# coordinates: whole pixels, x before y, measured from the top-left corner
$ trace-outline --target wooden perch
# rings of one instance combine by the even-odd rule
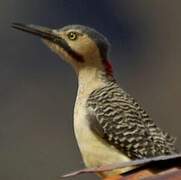
[[[163,180],[162,176],[168,176],[172,175],[173,177],[175,174],[175,177],[179,175],[181,180],[181,170],[179,169],[181,166],[181,154],[176,154],[174,155],[160,156],[156,157],[137,160],[126,162],[107,165],[99,167],[82,169],[74,172],[63,175],[62,178],[79,175],[81,174],[88,173],[94,173],[106,171],[110,171],[114,169],[123,168],[131,166],[137,166],[142,167],[131,171],[128,173],[122,174],[122,176],[114,176],[107,178],[103,179],[106,180],[138,180],[141,178],[147,180],[160,180],[162,179],[153,179],[157,173],[157,178],[161,177]],[[150,171],[150,169],[152,170],[154,171]],[[164,170],[164,171],[161,170],[165,169]]]

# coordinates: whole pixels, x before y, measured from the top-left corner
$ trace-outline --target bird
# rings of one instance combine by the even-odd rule
[[[99,32],[92,28],[82,25],[69,25],[56,29],[44,27],[37,25],[18,23],[13,23],[12,27],[19,30],[33,34],[40,37],[47,46],[63,60],[71,65],[74,70],[78,80],[78,86],[77,95],[74,108],[74,119],[73,123],[75,136],[84,162],[86,167],[98,167],[104,165],[120,162],[126,162],[131,160],[140,159],[164,155],[176,154],[175,142],[175,138],[168,133],[159,128],[142,107],[134,98],[121,87],[114,76],[113,70],[109,57],[110,44],[107,38]],[[99,176],[103,177],[107,177],[120,174],[131,171],[134,167],[129,167],[120,169],[98,173]]]

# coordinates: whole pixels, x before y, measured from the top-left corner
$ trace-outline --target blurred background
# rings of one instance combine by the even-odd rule
[[[52,1],[48,0],[33,0],[29,1],[19,0],[0,0],[0,7],[0,115],[0,179],[5,180],[48,180],[59,179],[58,176],[72,170],[84,167],[79,152],[73,133],[73,110],[77,87],[77,81],[74,73],[72,69],[46,48],[38,38],[22,32],[11,29],[10,25],[13,22],[32,23],[57,28],[69,24],[83,24],[95,28],[106,36],[112,44],[112,49],[110,56],[115,71],[115,75],[123,88],[138,100],[156,122],[163,128],[178,137],[177,142],[177,146],[181,148],[181,134],[180,130],[181,120],[181,39],[181,1],[136,0],[132,1],[122,0],[93,0],[89,1],[81,0],[56,0]],[[84,175],[71,179],[84,180],[99,179],[93,175]]]

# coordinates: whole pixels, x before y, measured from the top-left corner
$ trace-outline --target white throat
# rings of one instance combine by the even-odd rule
[[[81,94],[84,95],[88,95],[94,90],[98,88],[100,88],[104,86],[105,86],[105,81],[103,79],[103,71],[97,68],[93,67],[86,67],[84,68],[83,68],[79,71],[78,76],[78,94],[81,95]]]

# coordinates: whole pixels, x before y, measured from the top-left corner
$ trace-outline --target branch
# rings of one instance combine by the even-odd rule
[[[128,167],[133,166],[141,166],[146,165],[150,163],[159,162],[164,161],[177,159],[181,160],[181,154],[173,154],[175,155],[159,156],[151,158],[140,159],[127,162],[123,162],[107,165],[102,166],[98,167],[91,168],[87,168],[75,171],[72,172],[61,176],[61,178],[64,178],[78,175],[86,173],[96,173],[101,172],[114,170],[115,169]]]

